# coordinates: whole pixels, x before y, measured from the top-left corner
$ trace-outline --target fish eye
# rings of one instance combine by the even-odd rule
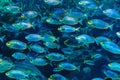
[[[25,18],[25,15],[23,14],[19,17],[21,18]]]
[[[45,22],[50,22],[52,20],[49,18],[45,20],[47,21]]]
[[[64,44],[67,44],[68,42],[68,40],[66,40],[65,39]]]
[[[47,55],[44,57],[49,58],[49,56]]]
[[[78,4],[83,4],[83,2],[79,2]]]
[[[54,74],[53,76],[52,74],[50,78],[54,78]]]
[[[61,28],[58,28],[58,30],[61,30]]]
[[[4,74],[6,74],[8,77],[9,73],[8,72]]]
[[[106,13],[105,9],[104,11],[103,9],[103,13]]]
[[[92,21],[88,21],[88,24],[92,24]]]
[[[10,42],[7,42],[6,44],[7,46],[11,45]]]
[[[31,62],[33,62],[32,58],[30,61]]]
[[[112,64],[108,64],[109,68],[111,65]]]

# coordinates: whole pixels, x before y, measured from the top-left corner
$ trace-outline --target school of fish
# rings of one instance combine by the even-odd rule
[[[120,22],[120,0],[0,0],[0,80],[120,80]]]

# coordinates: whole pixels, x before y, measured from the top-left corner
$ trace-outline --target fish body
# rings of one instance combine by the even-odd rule
[[[74,17],[70,16],[64,16],[66,17],[62,17],[64,18],[60,20],[61,22],[62,23],[66,25],[74,25],[78,24],[78,19]]]
[[[67,47],[66,48],[62,48],[61,51],[65,54],[69,54],[67,55],[72,54],[73,54],[74,50],[73,48]]]
[[[103,70],[103,72],[106,76],[107,77],[114,79],[112,80],[119,78],[119,76],[116,72],[109,70]]]
[[[102,58],[103,55],[99,53],[98,53],[91,55],[91,58],[95,60],[98,59]]]
[[[14,14],[20,13],[20,7],[16,6],[5,6],[5,7],[4,11],[7,12]]]
[[[16,52],[12,54],[12,56],[13,58],[18,60],[22,60],[26,59],[27,56],[23,53],[21,52]]]
[[[3,73],[13,68],[14,66],[13,62],[12,62],[8,59],[4,59],[0,58],[0,73]]]
[[[78,5],[82,7],[86,10],[88,9],[89,10],[95,10],[99,8],[97,4],[92,0],[82,0],[78,2]]]
[[[29,47],[29,49],[37,53],[44,53],[45,51],[45,49],[41,46],[37,44],[31,44]]]
[[[66,14],[67,16],[71,16],[78,19],[84,18],[85,16],[83,13],[76,9],[71,9],[67,11]]]
[[[12,26],[17,29],[20,30],[24,30],[32,28],[33,26],[31,23],[27,22],[17,22],[19,23],[14,23]]]
[[[55,20],[59,21],[60,20],[65,16],[66,11],[64,9],[60,8],[56,8],[48,15]]]
[[[19,29],[12,26],[13,25],[8,24],[4,24],[2,27],[7,31],[11,32],[15,32],[19,31]]]
[[[71,39],[67,39],[64,41],[64,45],[66,45],[66,46],[74,48],[76,47],[80,48],[79,47],[83,46],[83,43],[78,43],[78,41],[76,39],[72,38]]]
[[[38,34],[30,34],[26,36],[25,35],[25,39],[31,42],[36,42],[42,40],[42,36]]]
[[[95,39],[94,41],[94,38],[86,34],[82,34],[80,35],[75,37],[75,38],[78,42],[80,45],[80,43],[87,46],[89,45],[87,44],[94,43]]]
[[[62,62],[58,65],[58,69],[63,70],[71,71],[78,70],[79,72],[79,67],[76,67],[75,65],[68,62]]]
[[[95,65],[95,61],[91,60],[84,60],[84,64],[90,65],[91,66]]]
[[[71,26],[67,25],[63,25],[62,27],[61,25],[58,29],[58,31],[65,33],[71,33],[77,31],[79,31],[79,28],[75,28]]]
[[[44,0],[45,3],[49,5],[56,6],[54,5],[59,5],[60,4],[62,0]]]
[[[63,54],[52,52],[54,53],[50,53],[46,55],[46,58],[51,61],[62,61],[66,58],[65,57]]]
[[[50,75],[51,76],[47,79],[50,80],[69,80],[67,78],[59,74],[54,74]]]
[[[52,49],[56,49],[57,48],[58,50],[60,46],[58,46],[60,45],[55,42],[44,42],[43,44],[48,48]]]
[[[46,66],[48,63],[45,59],[41,58],[32,58],[31,60],[30,58],[30,63],[34,64],[32,65],[41,66]]]
[[[47,42],[53,42],[57,40],[57,39],[54,35],[46,34],[44,35],[43,36],[42,41]]]
[[[98,77],[94,77],[96,78],[92,78],[92,80],[103,80],[105,79]]]
[[[34,18],[38,16],[38,13],[35,11],[29,11],[22,13],[23,14],[19,17],[29,19]]]
[[[50,17],[51,18],[47,18],[46,21],[48,23],[54,25],[61,25],[62,24],[58,19]]]

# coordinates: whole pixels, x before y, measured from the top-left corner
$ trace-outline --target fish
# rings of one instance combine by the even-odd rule
[[[108,27],[111,31],[113,27],[113,24],[111,25],[100,19],[93,19],[91,20],[90,20],[87,22],[89,26],[89,27],[93,28],[102,29],[108,29]]]
[[[3,59],[5,58],[0,58],[0,73],[4,73],[9,70],[10,70],[14,67],[14,63],[10,60],[12,59],[7,58]]]
[[[116,73],[116,72],[109,70],[103,70],[103,72],[105,75],[105,76],[110,78],[114,80],[115,79],[119,79],[119,74]]]
[[[61,23],[67,25],[74,25],[78,24],[78,19],[72,16],[64,16],[63,19],[60,20]]]
[[[4,12],[10,12],[8,13],[16,14],[20,13],[21,8],[19,6],[9,5],[10,6],[5,6],[4,8]]]
[[[28,46],[29,50],[31,50],[35,52],[41,54],[39,53],[44,53],[45,52],[45,48],[41,46],[38,44],[31,44]]]
[[[94,43],[95,42],[94,38],[86,34],[80,34],[82,35],[75,36],[75,38],[78,42],[78,44],[82,44],[87,46],[88,48],[90,43]]]
[[[18,52],[14,52],[12,55],[13,58],[19,60],[23,60],[27,58],[28,57],[24,54],[26,53]]]
[[[63,71],[61,70],[74,71],[75,70],[80,71],[80,64],[78,67],[71,63],[67,62],[62,62],[58,64],[58,67],[54,68],[53,71],[56,72]]]
[[[68,9],[68,11],[66,11],[66,15],[69,16],[71,16],[75,18],[79,19],[83,18],[81,19],[87,19],[87,18],[86,14],[85,14],[77,9]]]
[[[99,77],[94,77],[96,78],[92,78],[92,80],[105,80],[103,78]]]
[[[53,53],[50,53],[45,56],[48,60],[53,61],[63,61],[65,58],[66,57],[62,54],[55,52],[51,52]]]
[[[30,59],[30,63],[34,64],[32,65],[40,66],[44,66],[48,65],[48,63],[46,59],[38,57],[34,58],[32,58]]]
[[[62,23],[63,22],[59,22],[61,21],[55,18],[50,17],[46,19],[46,22],[53,25],[61,25]]]
[[[78,43],[78,41],[73,37],[69,39],[67,39],[64,41],[64,45],[66,45],[68,47],[74,48],[78,48],[83,47],[83,43]]]
[[[73,27],[68,25],[63,25],[59,27],[58,30],[59,31],[65,33],[71,33],[79,31],[78,32],[80,31],[80,27],[76,28]]]
[[[23,12],[20,17],[20,18],[25,19],[23,18],[28,19],[34,18],[38,16],[38,13],[35,11],[25,11],[27,12]]]
[[[18,30],[24,30],[32,28],[34,28],[34,25],[28,22],[20,22],[12,24],[13,27]]]
[[[23,72],[19,70],[11,70],[7,72],[4,74],[10,78],[17,79],[22,79],[28,77],[28,75]]]
[[[54,42],[59,40],[59,38],[56,38],[54,35],[50,34],[46,34],[42,35],[42,38],[43,36],[42,41],[47,42]]]
[[[97,54],[92,54],[91,56],[91,60],[92,59],[96,60],[99,59],[103,57],[103,55],[99,53],[95,53]]]
[[[19,28],[13,27],[13,26],[9,24],[6,24],[2,25],[2,26],[5,31],[12,32],[18,32],[19,30]]]
[[[69,47],[64,47],[66,48],[62,48],[61,51],[65,54],[70,55],[68,54],[73,54],[74,50],[73,48]]]
[[[103,9],[103,14],[104,14],[109,17],[114,19],[118,19],[119,21],[120,17],[120,13],[115,9],[113,9],[111,8],[112,9],[109,8],[104,10]]]
[[[60,74],[56,73],[56,74],[49,75],[51,76],[46,80],[69,80],[67,78]]]
[[[83,63],[88,65],[93,66],[95,65],[95,61],[93,60],[84,60],[84,62]]]
[[[29,34],[25,36],[25,39],[30,42],[37,42],[43,39],[41,35],[39,34]]]
[[[38,78],[38,80],[46,80],[46,77],[42,74],[40,70],[28,61],[26,60],[24,61],[17,61],[14,63],[15,67],[14,68],[15,70],[19,70],[23,72],[29,76],[29,77],[26,78],[30,79],[34,79]]]
[[[112,62],[108,64],[108,68],[111,70],[115,71],[120,72],[120,63],[116,62]]]
[[[27,44],[21,41],[17,40],[11,40],[7,42],[6,41],[6,46],[11,49],[19,50],[23,50],[27,49]]]
[[[50,17],[54,19],[59,21],[60,20],[66,15],[66,10],[63,8],[57,8],[53,9],[49,14],[49,18]]]
[[[84,11],[89,10],[97,10],[99,7],[96,2],[93,1],[95,0],[82,0],[78,2],[78,5],[82,7],[82,9],[86,10]]]
[[[88,19],[88,15],[87,14],[82,12],[83,11],[79,11],[78,9],[68,9],[66,12],[67,17],[68,16],[75,17],[73,18],[78,19],[78,24],[79,22],[82,26],[83,24],[83,20]]]
[[[99,44],[103,47],[102,48],[111,53],[116,54],[120,54],[120,47],[118,45],[111,41],[105,41],[107,42],[102,42]]]
[[[55,6],[61,4],[62,2],[62,0],[44,0],[45,3],[49,5]]]
[[[60,47],[58,43],[56,42],[44,42],[43,44],[49,49],[59,49]]]

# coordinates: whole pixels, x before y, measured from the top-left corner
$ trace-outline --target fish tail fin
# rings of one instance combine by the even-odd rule
[[[79,27],[74,30],[80,32],[81,28]]]
[[[83,20],[82,19],[78,21],[79,23],[79,24],[83,25]]]
[[[0,37],[0,40],[3,44],[6,36],[5,35],[3,35],[5,36]]]
[[[110,25],[109,26],[110,30],[113,31],[113,28],[114,24]]]
[[[77,68],[78,71],[80,72],[81,65],[80,64]]]

